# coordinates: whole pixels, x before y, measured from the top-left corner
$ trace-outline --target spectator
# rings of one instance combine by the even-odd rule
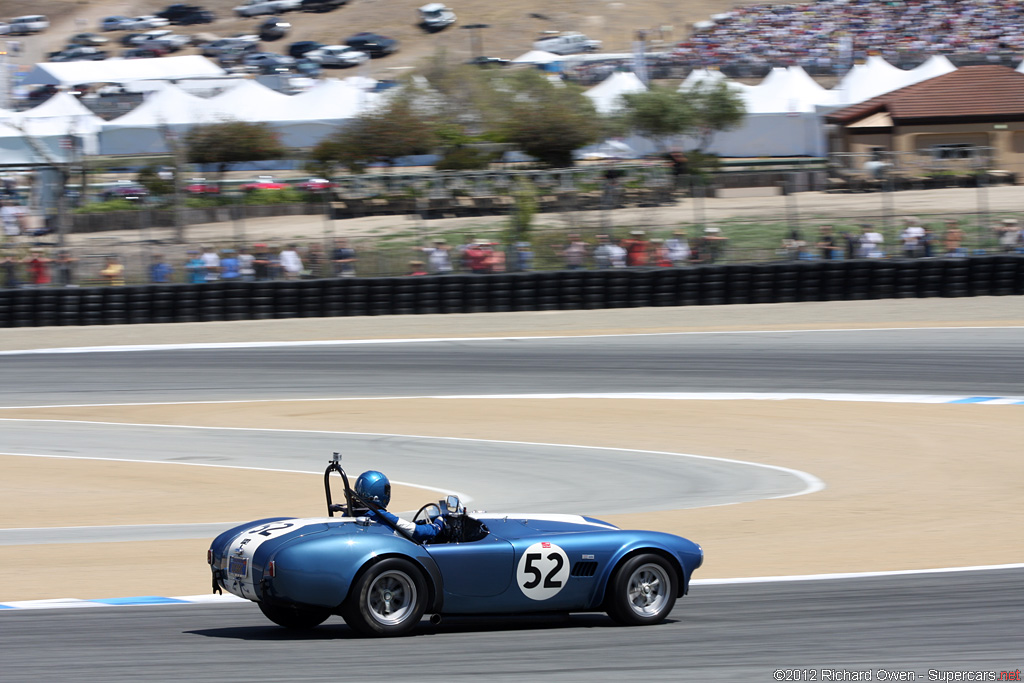
[[[271,269],[271,259],[268,245],[263,243],[256,243],[253,248],[253,268],[255,281],[265,281],[270,280],[272,276]]]
[[[58,254],[54,262],[54,267],[57,284],[64,287],[70,287],[74,286],[74,264],[78,261],[71,256],[69,252],[62,250]]]
[[[723,235],[720,228],[713,226],[709,226],[704,229],[703,243],[701,249],[705,263],[715,263],[722,257],[728,238]]]
[[[788,259],[793,260],[797,260],[805,244],[801,234],[797,228],[792,228],[787,235],[782,241],[782,245],[786,253]]]
[[[996,229],[999,244],[1003,252],[1015,252],[1019,242],[1020,231],[1018,220],[1013,218],[1009,218],[1002,221],[1002,226]]]
[[[336,246],[332,258],[334,265],[336,276],[343,277],[355,277],[357,256],[355,249],[350,246],[348,240],[344,239],[337,239]]]
[[[921,251],[921,240],[924,235],[924,229],[920,225],[917,217],[908,216],[903,219],[905,226],[900,236],[904,257],[909,258],[914,258],[919,256]]]
[[[650,240],[651,246],[650,254],[651,258],[651,264],[658,267],[670,267],[673,265],[668,256],[668,251],[662,238],[653,238]]]
[[[688,158],[685,153],[679,150],[674,150],[668,153],[668,159],[673,177],[673,189],[677,191],[681,189],[685,189],[689,187],[689,179],[690,171]]]
[[[621,242],[618,243],[612,242],[610,246],[611,260],[611,268],[623,268],[627,267],[628,253],[626,249]]]
[[[934,250],[935,236],[930,227],[925,226],[923,229],[923,233],[920,238],[919,248],[921,255],[926,258],[931,258],[934,254]]]
[[[428,275],[424,262],[419,260],[413,260],[409,262],[409,269],[408,276],[423,276]]]
[[[816,245],[820,253],[820,257],[824,260],[833,260],[839,258],[840,247],[836,243],[835,239],[832,233],[832,226],[828,225],[823,225],[820,229],[819,239]]]
[[[620,245],[625,249],[627,254],[626,261],[627,266],[632,267],[637,267],[646,266],[649,261],[649,252],[650,246],[643,230],[632,230],[631,237],[621,241]]]
[[[187,250],[188,258],[185,265],[188,283],[193,284],[201,284],[207,281],[205,269],[205,263],[198,250]]]
[[[514,270],[518,272],[525,272],[533,270],[534,253],[529,242],[524,241],[516,242],[516,249],[513,253],[514,260],[513,265]]]
[[[607,235],[602,234],[597,236],[598,243],[594,250],[593,255],[595,266],[599,269],[606,269],[612,267],[613,244],[610,241]]]
[[[475,239],[473,243],[466,248],[464,254],[467,265],[471,273],[478,274],[486,274],[492,272],[492,243],[484,239]]]
[[[226,280],[233,280],[238,279],[240,275],[239,270],[239,261],[234,249],[227,248],[222,250],[222,255],[220,263],[221,273],[221,277]]]
[[[881,258],[885,255],[883,250],[884,238],[871,224],[863,224],[860,239],[860,256],[864,258]]]
[[[104,268],[100,271],[100,275],[108,286],[124,286],[124,266],[120,262],[117,256],[108,256]]]
[[[305,264],[306,266],[304,274],[308,277],[317,278],[324,277],[325,254],[323,248],[319,242],[313,242],[308,246]]]
[[[966,251],[963,247],[964,234],[961,228],[960,230],[957,220],[946,220],[946,230],[944,236],[944,245],[947,256],[962,257],[967,255]]]
[[[22,218],[25,208],[10,200],[4,200],[0,206],[0,222],[2,222],[4,234],[7,238],[11,238],[19,236],[22,232],[21,227]]]
[[[453,266],[451,260],[451,250],[445,239],[441,238],[437,238],[433,242],[432,246],[426,247],[414,247],[414,249],[423,252],[426,256],[431,272],[438,274],[450,274],[453,270]]]
[[[200,258],[203,262],[206,282],[214,282],[221,278],[221,262],[220,257],[212,246],[206,246]]]
[[[682,230],[675,230],[672,238],[668,239],[665,243],[668,259],[676,266],[682,266],[686,264],[690,257],[690,249],[686,231]]]
[[[6,288],[16,288],[20,286],[20,281],[18,277],[18,267],[21,261],[10,254],[5,252],[0,258],[0,275],[2,275],[2,286]]]
[[[279,257],[280,264],[285,278],[291,280],[300,278],[303,271],[303,263],[296,249],[298,245],[290,244],[287,248],[281,251]]]
[[[151,256],[150,273],[150,282],[160,284],[169,283],[173,272],[173,267],[165,260],[161,254],[154,254]]]
[[[255,275],[254,256],[245,248],[241,248],[238,257],[239,266],[238,267],[240,279],[244,281],[251,281],[255,280]]]
[[[851,260],[857,257],[860,252],[860,236],[848,231],[844,231],[842,235],[845,242],[845,257],[847,260]]]
[[[584,267],[587,254],[587,244],[581,240],[579,235],[571,232],[568,236],[569,243],[561,250],[561,255],[564,259],[566,269],[571,270],[580,269]]]
[[[25,259],[26,266],[29,284],[34,287],[39,287],[51,284],[50,269],[51,259],[47,258],[43,249],[39,248],[33,248],[30,253],[29,257]]]

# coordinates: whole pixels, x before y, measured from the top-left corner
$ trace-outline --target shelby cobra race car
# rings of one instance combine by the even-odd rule
[[[208,552],[214,591],[224,590],[255,602],[271,621],[288,628],[314,628],[332,615],[340,615],[355,631],[372,636],[394,636],[410,632],[427,613],[436,624],[443,615],[474,615],[604,611],[623,625],[642,625],[662,622],[671,611],[677,598],[686,595],[692,573],[703,564],[703,551],[698,544],[668,533],[625,530],[593,518],[563,514],[536,515],[468,513],[455,495],[423,506],[413,520],[424,525],[443,517],[442,533],[422,542],[413,541],[413,534],[380,515],[365,512],[381,508],[352,489],[336,455],[324,473],[328,518],[266,518],[233,528],[216,537]],[[332,504],[331,472],[339,474],[344,485],[345,504]]]

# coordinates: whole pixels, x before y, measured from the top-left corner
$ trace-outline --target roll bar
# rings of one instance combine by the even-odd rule
[[[341,512],[345,515],[358,508],[382,511],[381,507],[374,502],[367,500],[360,496],[351,488],[347,475],[340,464],[341,453],[335,452],[324,473],[324,483],[328,514],[332,518],[335,512]],[[331,472],[336,472],[341,476],[344,486],[345,504],[333,504],[330,477]],[[398,526],[382,515],[377,515],[376,520],[392,529],[401,536],[412,542],[415,542],[411,534]]]

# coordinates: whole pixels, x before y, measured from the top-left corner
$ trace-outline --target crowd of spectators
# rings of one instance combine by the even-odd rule
[[[760,4],[737,8],[706,23],[672,51],[673,57],[695,68],[743,64],[779,66],[798,65],[824,70],[842,70],[873,54],[880,54],[892,63],[898,63],[907,55],[926,57],[932,55],[1020,53],[1024,48],[1024,11],[1017,0],[821,0],[796,4]]]

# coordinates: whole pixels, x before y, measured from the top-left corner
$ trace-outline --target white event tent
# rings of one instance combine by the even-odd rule
[[[584,95],[592,101],[597,111],[602,114],[609,114],[621,108],[622,104],[621,95],[647,91],[647,86],[634,73],[617,71],[597,85],[585,91]]]
[[[21,84],[42,85],[48,84],[68,86],[91,83],[126,83],[145,80],[166,80],[170,81],[182,79],[221,76],[226,75],[226,71],[201,55],[189,55],[146,59],[111,59],[96,61],[83,61],[40,63],[19,80]]]
[[[25,138],[27,134],[48,150],[51,159],[66,160],[71,151],[65,144],[69,135],[76,138],[81,152],[85,154],[96,154],[98,150],[97,138],[103,121],[69,93],[62,92],[54,95],[36,107],[22,112],[0,111],[0,159],[8,163],[43,162],[49,160],[40,156]]]

